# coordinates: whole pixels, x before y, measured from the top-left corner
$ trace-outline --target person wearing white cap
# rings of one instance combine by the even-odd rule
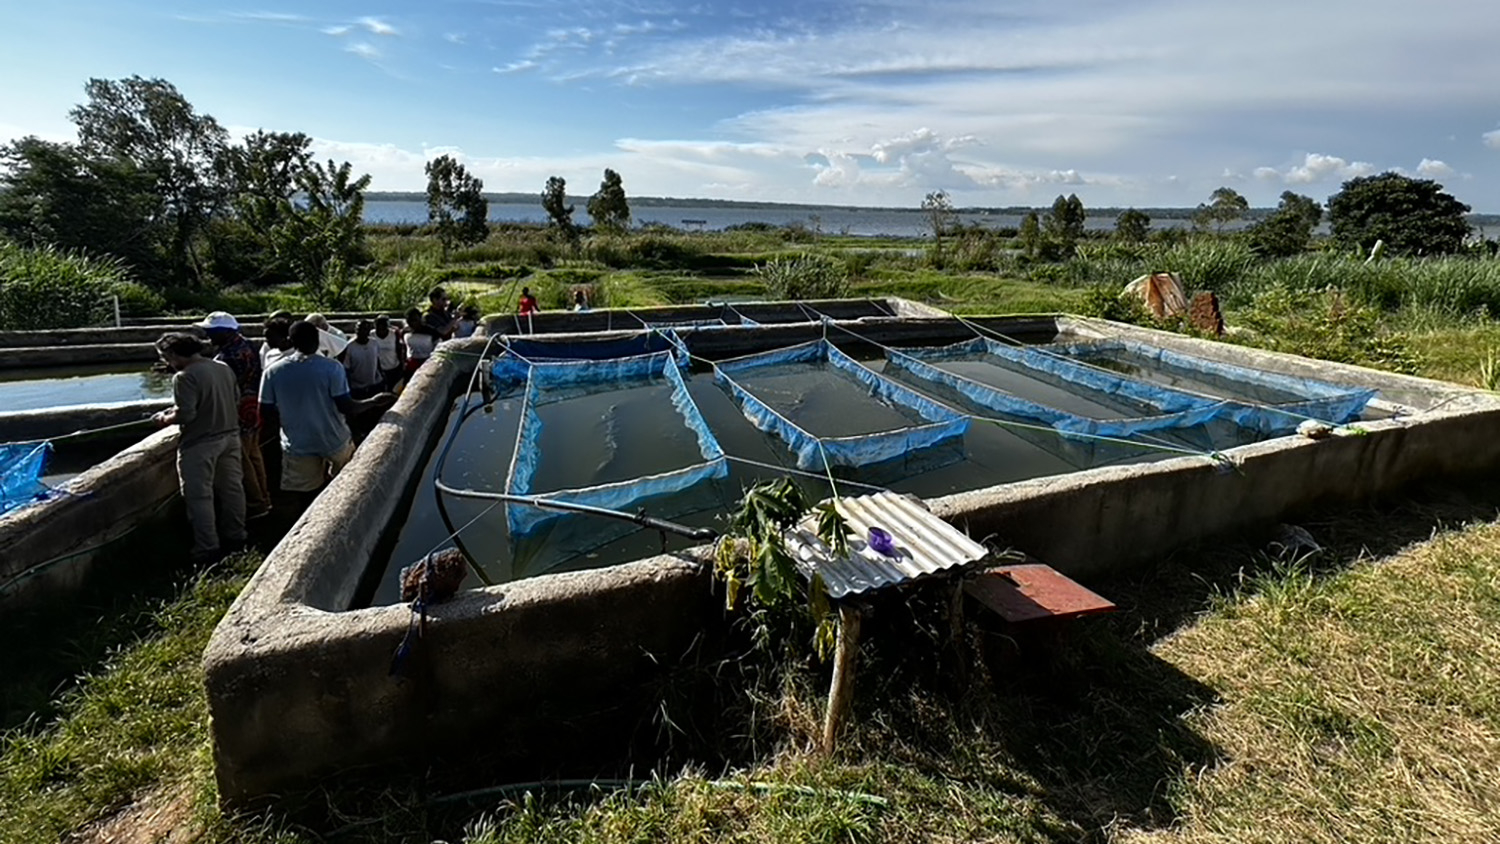
[[[260,355],[241,334],[239,322],[230,314],[220,311],[210,314],[196,326],[203,329],[216,350],[214,359],[227,365],[235,374],[238,385],[238,401],[237,408],[241,446],[242,475],[248,519],[255,519],[270,514],[272,507],[269,484],[260,442],[261,425],[258,396],[262,372]]]

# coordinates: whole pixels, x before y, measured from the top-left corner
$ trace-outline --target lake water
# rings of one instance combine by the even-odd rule
[[[732,208],[659,206],[632,208],[632,225],[637,226],[658,223],[681,229],[719,231],[738,224],[761,222],[776,226],[799,225],[825,233],[870,236],[922,237],[931,233],[926,215],[918,209],[813,208],[794,206],[763,208]],[[364,220],[373,224],[422,224],[428,221],[426,202],[415,200],[372,200],[365,204]],[[515,203],[491,203],[489,207],[490,222],[546,223],[548,219],[539,202],[535,204]],[[1023,217],[1013,214],[959,214],[962,224],[994,229],[1019,227]],[[1113,230],[1113,215],[1087,217],[1086,228],[1092,230]],[[1191,221],[1179,219],[1152,220],[1153,229],[1189,227]],[[590,219],[579,204],[573,216],[575,222],[586,225]]]

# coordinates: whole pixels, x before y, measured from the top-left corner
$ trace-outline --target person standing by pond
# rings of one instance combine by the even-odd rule
[[[446,293],[445,288],[438,286],[429,291],[429,306],[423,317],[424,323],[438,342],[452,338],[459,325],[459,320]]]
[[[403,369],[406,358],[406,350],[400,331],[391,327],[389,318],[382,313],[375,318],[371,342],[376,345],[378,352],[378,364],[382,380],[382,390],[393,391],[403,376]]]
[[[351,396],[356,399],[364,399],[382,391],[382,382],[379,357],[380,349],[372,340],[373,323],[369,320],[360,319],[356,327],[356,336],[345,349],[343,360],[349,382]]]
[[[203,329],[216,350],[214,360],[226,364],[234,373],[238,382],[239,396],[237,410],[240,428],[242,472],[246,498],[247,519],[257,519],[269,514],[272,508],[268,480],[260,443],[260,424],[258,394],[262,371],[260,357],[241,334],[239,322],[230,314],[221,311],[210,314],[196,326]]]
[[[422,312],[412,307],[405,316],[406,329],[404,335],[406,354],[405,372],[409,378],[435,350],[438,339],[433,330],[424,320]]]
[[[518,308],[517,312],[519,316],[530,316],[540,312],[537,300],[532,294],[528,287],[523,287],[518,303]]]
[[[173,371],[173,407],[153,417],[162,426],[173,424],[180,426],[177,461],[179,481],[193,535],[192,556],[196,563],[218,560],[226,550],[242,548],[246,540],[245,519],[245,491],[243,485],[238,413],[239,388],[235,374],[226,364],[202,357],[202,340],[190,334],[170,333],[162,336],[155,345],[161,358]]]
[[[354,452],[352,436],[344,415],[355,415],[389,406],[394,397],[385,392],[359,402],[351,398],[344,367],[340,363],[319,354],[319,331],[312,323],[301,321],[291,325],[290,336],[296,352],[272,365],[265,373],[260,387],[260,403],[263,416],[280,422],[283,457],[281,485],[288,492],[315,494],[348,463]]]

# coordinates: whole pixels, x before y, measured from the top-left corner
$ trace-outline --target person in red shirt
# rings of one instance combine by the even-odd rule
[[[528,316],[539,312],[539,307],[537,301],[530,291],[528,287],[523,287],[519,301],[518,308],[518,314],[521,316]]]

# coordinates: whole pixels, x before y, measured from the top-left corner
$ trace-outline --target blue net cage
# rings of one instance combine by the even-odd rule
[[[873,371],[854,360],[825,339],[783,349],[716,363],[714,379],[734,397],[746,417],[761,430],[781,438],[796,455],[797,466],[804,470],[822,470],[835,466],[857,467],[888,461],[909,453],[960,438],[968,428],[969,418]],[[843,375],[855,380],[880,401],[914,411],[926,424],[869,434],[840,437],[818,437],[769,405],[736,378],[763,368],[818,362],[827,364]]]
[[[649,383],[662,378],[670,387],[672,407],[682,422],[695,436],[702,462],[675,470],[613,483],[548,492],[541,498],[625,512],[644,499],[677,493],[713,478],[724,477],[728,471],[722,450],[689,393],[674,353],[660,353],[609,360],[581,360],[531,364],[514,454],[507,478],[506,493],[519,496],[537,496],[533,483],[541,456],[540,443],[542,422],[536,408],[545,403],[564,400],[580,391],[607,387],[611,389]],[[523,537],[563,514],[522,504],[511,504],[506,509],[511,536]]]
[[[1367,390],[1352,390],[1306,379],[1296,379],[1145,347],[1140,349],[1165,355],[1171,366],[1213,374],[1247,383],[1271,384],[1300,399],[1286,404],[1264,405],[1184,391],[1119,374],[1074,358],[1082,347],[1015,347],[986,338],[979,339],[943,347],[887,350],[889,363],[921,379],[945,386],[977,405],[1001,414],[1032,420],[1052,426],[1061,433],[1088,436],[1127,437],[1159,431],[1197,427],[1222,420],[1264,435],[1287,433],[1308,417],[1340,424],[1356,419],[1375,392]],[[937,367],[933,362],[986,356],[1002,365],[1032,372],[1079,388],[1156,409],[1158,413],[1123,419],[1098,419],[1066,412],[1034,402]]]

